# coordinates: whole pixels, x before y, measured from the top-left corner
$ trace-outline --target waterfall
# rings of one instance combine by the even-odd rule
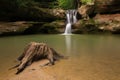
[[[67,22],[64,34],[71,34],[72,32],[71,28],[72,24],[77,22],[77,17],[76,19],[77,11],[78,10],[67,10],[66,12]]]
[[[76,23],[77,21],[77,16],[76,18],[77,14],[77,11],[75,10],[73,10],[73,23]]]

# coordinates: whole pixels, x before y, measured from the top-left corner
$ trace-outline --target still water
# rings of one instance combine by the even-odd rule
[[[34,41],[39,42],[43,42],[47,43],[50,47],[52,47],[58,52],[64,55],[70,57],[66,60],[64,60],[60,62],[54,66],[54,73],[56,73],[60,76],[58,76],[59,80],[120,80],[120,36],[106,35],[27,35],[25,36],[19,36],[5,37],[1,37],[0,40],[0,77],[5,77],[8,71],[8,69],[16,63],[15,59],[22,53],[25,46],[30,42]]]

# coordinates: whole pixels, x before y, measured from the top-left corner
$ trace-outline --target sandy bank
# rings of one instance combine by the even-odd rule
[[[50,66],[42,66],[50,61],[46,60],[43,60],[41,61],[35,62],[31,65],[27,67],[24,71],[17,75],[16,75],[13,73],[9,74],[9,76],[4,80],[55,80],[54,77],[46,73],[43,68],[48,67]]]

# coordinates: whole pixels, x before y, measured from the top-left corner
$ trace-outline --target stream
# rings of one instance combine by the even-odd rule
[[[56,63],[52,68],[53,69],[47,69],[55,74],[52,75],[56,76],[57,75],[58,80],[119,80],[120,78],[120,43],[120,39],[119,35],[80,35],[74,34],[72,35],[30,35],[5,37],[1,37],[0,40],[0,80],[3,80],[3,77],[7,77],[7,74],[10,74],[10,71],[8,71],[9,68],[17,63],[15,60],[23,51],[25,47],[28,43],[33,41],[40,42],[44,42],[48,44],[49,46],[53,48],[58,52],[66,56],[68,56],[68,59],[64,60],[60,60],[62,61]]]

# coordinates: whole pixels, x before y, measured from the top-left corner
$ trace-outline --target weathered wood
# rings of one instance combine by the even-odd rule
[[[19,61],[21,62],[17,65],[13,67],[13,68],[17,67],[17,71],[16,74],[17,74],[24,70],[26,66],[33,64],[32,63],[32,62],[42,59],[48,59],[51,64],[54,65],[54,61],[59,60],[61,58],[63,58],[63,56],[59,54],[52,48],[48,47],[45,43],[40,43],[32,42],[28,44],[25,48],[23,53],[18,57],[18,61]]]

